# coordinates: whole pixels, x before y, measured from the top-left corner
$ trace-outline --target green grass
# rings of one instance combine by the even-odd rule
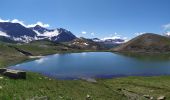
[[[137,100],[142,99],[140,100],[144,100],[146,99],[142,96],[145,95],[149,95],[155,98],[156,98],[162,95],[167,97],[165,98],[170,98],[170,85],[169,87],[170,80],[170,76],[152,77],[128,77],[124,78],[106,79],[99,79],[98,78],[97,83],[92,83],[81,80],[56,80],[41,76],[41,75],[29,72],[27,75],[27,79],[25,80],[15,80],[7,78],[0,79],[0,86],[2,86],[2,89],[0,89],[0,98],[4,100],[9,100],[14,99],[18,100],[20,99],[22,100],[29,99],[33,98],[37,96],[39,97],[46,96],[51,100],[85,100],[87,95],[90,95],[91,99],[92,100],[126,100],[131,97],[131,98],[137,96]],[[125,89],[121,92],[120,89]]]
[[[143,95],[150,95],[150,96],[155,98],[155,99],[160,96],[166,96],[167,100],[170,99],[170,85],[169,87],[170,80],[170,76],[150,77],[127,77],[123,78],[105,79],[97,79],[97,83],[93,83],[81,80],[56,80],[45,77],[39,74],[28,72],[27,73],[27,79],[25,80],[18,80],[10,79],[6,77],[2,76],[3,78],[2,80],[0,77],[0,99],[3,100],[20,100],[31,99],[37,97],[47,96],[50,100],[86,100],[86,96],[90,94],[90,100],[144,100],[149,100],[145,98],[144,99]],[[6,45],[2,44],[0,44],[0,67],[4,67],[21,62],[26,60],[30,60],[26,56],[21,54],[17,51],[15,49],[11,48]],[[30,47],[27,43],[26,45],[12,45],[19,48],[32,53],[35,55],[43,55],[57,53],[63,53],[63,51],[59,51],[58,48],[62,45],[50,46],[49,45],[48,49],[42,49],[42,47],[38,47],[39,44],[35,45],[30,45]],[[81,52],[83,51],[75,50],[71,50],[67,51],[64,52]]]

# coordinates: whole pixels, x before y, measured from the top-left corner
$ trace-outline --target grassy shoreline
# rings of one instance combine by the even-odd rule
[[[36,73],[28,72],[27,75],[27,79],[25,80],[17,80],[6,78],[8,77],[0,76],[4,78],[0,79],[0,98],[4,100],[11,100],[11,99],[15,100],[36,99],[44,98],[48,98],[51,100],[87,100],[85,99],[92,100],[144,100],[149,100],[143,95],[149,95],[149,97],[153,97],[155,99],[159,97],[160,96],[166,96],[167,99],[170,98],[170,86],[167,85],[170,83],[170,76],[166,76],[146,77],[127,77],[108,79],[97,79],[97,83],[93,83],[82,80],[58,80],[49,78]],[[24,61],[32,60],[27,58],[25,58],[19,59],[14,61],[16,62],[11,62],[7,63],[5,67],[9,65],[20,63]],[[74,53],[79,52],[89,52],[87,51],[74,51]],[[70,52],[55,52],[58,53],[72,53]],[[91,96],[88,99],[87,96]],[[95,52],[93,51],[88,51],[91,52]]]

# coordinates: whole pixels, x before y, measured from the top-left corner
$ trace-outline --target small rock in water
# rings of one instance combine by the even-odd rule
[[[165,100],[167,98],[165,96],[161,96],[156,99],[158,100]]]

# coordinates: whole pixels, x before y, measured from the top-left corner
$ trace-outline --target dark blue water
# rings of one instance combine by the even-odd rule
[[[61,79],[70,79],[85,78],[83,77],[90,78],[109,78],[113,77],[130,76],[149,76],[166,75],[170,75],[170,60],[165,58],[164,60],[140,59],[139,59],[135,57],[131,57],[117,54],[106,52],[87,52],[83,53],[75,53],[57,54],[44,57],[40,59],[12,66],[9,68],[23,70],[27,71],[36,72],[46,75],[50,77]]]

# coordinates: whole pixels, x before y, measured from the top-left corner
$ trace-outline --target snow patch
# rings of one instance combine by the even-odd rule
[[[59,33],[59,31],[57,30],[55,30],[51,32],[47,31],[42,34],[35,30],[33,31],[36,32],[37,36],[41,36],[48,37],[50,38],[58,35]]]
[[[87,46],[90,44],[84,43],[83,44]]]
[[[25,35],[23,36],[17,37],[13,37],[11,38],[15,41],[19,41],[23,42],[28,43],[34,40],[38,40],[37,39],[36,37],[32,38],[34,37],[30,37]]]
[[[8,35],[4,32],[0,31],[0,36],[11,37]]]
[[[165,34],[166,36],[170,36],[170,32],[166,32]]]

